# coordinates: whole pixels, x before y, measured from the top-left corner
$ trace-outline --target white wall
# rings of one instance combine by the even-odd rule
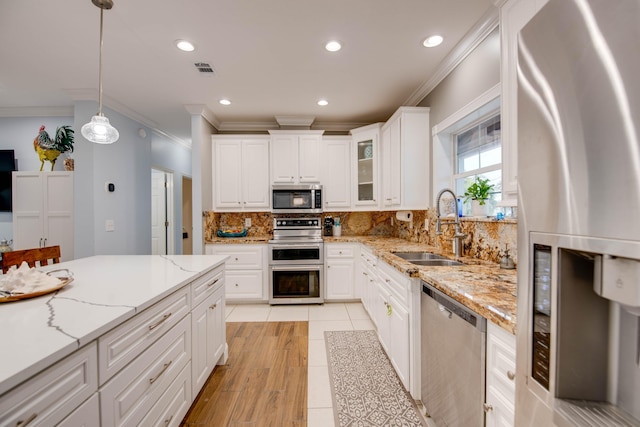
[[[211,135],[216,132],[215,128],[200,114],[191,114],[192,152],[193,190],[193,254],[204,254],[204,227],[202,213],[213,209],[212,194],[212,140]]]
[[[163,136],[154,133],[151,140],[152,162],[152,166],[158,169],[173,173],[173,180],[174,210],[173,214],[175,235],[174,236],[176,254],[182,254],[182,226],[183,222],[182,217],[182,185],[183,177],[192,177],[191,150],[174,142]],[[193,233],[189,230],[190,235]]]

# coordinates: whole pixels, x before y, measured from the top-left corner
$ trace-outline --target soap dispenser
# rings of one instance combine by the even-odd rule
[[[501,260],[500,263],[500,268],[503,269],[515,269],[515,266],[512,258],[509,257],[509,254],[508,245],[505,245],[505,250],[504,255]]]

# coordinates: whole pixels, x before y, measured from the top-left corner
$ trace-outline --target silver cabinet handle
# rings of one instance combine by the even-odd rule
[[[165,420],[165,424],[166,426],[170,425],[171,422],[173,418],[173,414],[172,416]]]
[[[151,385],[152,384],[168,369],[168,367],[171,365],[172,361],[167,362],[169,363],[165,363],[161,371],[154,377],[149,379]]]
[[[160,320],[153,324],[148,327],[150,331],[156,328],[157,327],[169,318],[172,314],[170,311],[169,313],[164,315]]]
[[[211,309],[215,309],[217,306],[217,304],[214,304],[209,307]]]
[[[216,279],[211,283],[208,284],[208,287],[215,285],[219,280],[219,278]]]
[[[510,380],[514,380],[515,376],[515,373],[511,371],[507,371],[507,376],[509,379]]]
[[[491,404],[485,403],[483,405],[484,412],[486,413],[493,410],[493,406]]]
[[[237,283],[236,282],[235,287],[239,287],[239,284]]]
[[[37,415],[37,413],[34,413],[27,418],[28,419],[18,421],[16,424],[16,427],[24,427],[31,423],[32,421],[36,419]]]

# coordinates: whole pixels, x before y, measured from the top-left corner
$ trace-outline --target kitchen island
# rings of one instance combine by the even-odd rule
[[[225,354],[224,323],[224,263],[227,257],[207,255],[190,256],[95,256],[43,267],[42,270],[68,269],[75,277],[71,283],[56,292],[35,298],[0,304],[0,317],[3,326],[2,351],[0,358],[0,424],[14,420],[16,396],[29,390],[38,391],[38,381],[45,386],[48,371],[81,353],[88,355],[79,375],[84,397],[73,397],[81,403],[90,395],[97,402],[97,391],[112,388],[111,384],[118,382],[118,374],[145,358],[140,370],[154,364],[157,355],[148,352],[173,333],[177,340],[165,343],[170,346],[182,339],[183,352],[160,368],[157,380],[143,382],[161,385],[172,369],[178,370],[171,379],[188,370],[188,398],[193,397],[191,365],[195,384],[197,357],[203,354],[195,338],[198,330],[196,311],[206,301],[207,307],[219,314],[217,319],[222,321],[217,336]],[[76,409],[73,405],[63,402],[58,409],[49,404],[37,416],[41,419],[54,413],[54,424],[61,420],[59,412]],[[123,413],[124,420],[144,417],[142,413],[132,415]],[[112,424],[103,414],[100,425]],[[155,403],[145,395],[149,409]],[[174,385],[167,379],[164,388]],[[192,329],[194,334],[192,360]]]

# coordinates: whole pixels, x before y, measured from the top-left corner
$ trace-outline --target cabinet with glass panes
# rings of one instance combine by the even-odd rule
[[[354,168],[356,172],[353,176],[354,185],[353,190],[356,196],[353,202],[355,208],[377,206],[378,202],[378,152],[379,136],[381,123],[374,124],[351,130],[354,151],[353,156],[355,163]]]

